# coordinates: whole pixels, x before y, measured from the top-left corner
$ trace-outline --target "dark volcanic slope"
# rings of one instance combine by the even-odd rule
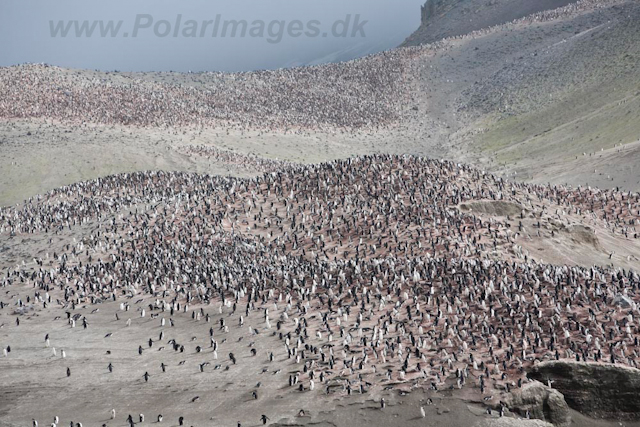
[[[455,37],[485,28],[506,23],[541,11],[553,9],[575,3],[575,0],[441,0],[428,0],[427,5],[431,2],[435,2],[435,14],[424,21],[418,30],[408,37],[402,46],[414,46],[431,43],[450,37]]]

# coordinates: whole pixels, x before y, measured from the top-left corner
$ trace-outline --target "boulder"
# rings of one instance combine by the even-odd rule
[[[617,295],[616,295],[613,302],[615,306],[620,306],[624,309],[636,308],[635,307],[635,303],[629,297],[619,294]]]
[[[640,370],[620,365],[569,361],[547,361],[535,365],[528,374],[529,378],[544,382],[551,381],[552,387],[562,393],[567,404],[572,408],[586,415],[597,418],[624,419],[640,419]]]
[[[25,315],[34,310],[34,306],[32,305],[24,305],[20,307],[16,307],[13,312],[13,315]]]
[[[523,387],[514,391],[507,397],[505,402],[507,406],[511,411],[519,413],[521,416],[525,416],[528,412],[531,418],[547,421],[558,427],[568,427],[571,423],[571,418],[569,407],[565,401],[563,396],[560,392],[537,381],[533,381],[523,385]]]

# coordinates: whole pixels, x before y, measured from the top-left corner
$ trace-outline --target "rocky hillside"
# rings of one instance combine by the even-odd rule
[[[413,154],[468,163],[510,179],[532,182],[640,190],[637,168],[640,159],[640,2],[631,0],[583,0],[547,11],[567,1],[518,2],[508,1],[467,1],[426,4],[424,28],[452,37],[436,43],[402,48],[344,63],[275,71],[232,74],[210,73],[108,73],[30,65],[0,69],[0,142],[2,149],[0,183],[0,205],[9,205],[63,185],[122,172],[157,170],[220,173],[244,176],[265,171],[251,160],[255,157],[306,164],[374,153]],[[220,149],[249,157],[231,159],[215,154]],[[487,25],[504,23],[531,11],[545,10],[493,28]],[[455,37],[478,27],[482,30]]]
[[[427,0],[421,11],[421,27],[405,41],[402,46],[415,46],[435,42],[445,38],[458,36],[489,27],[506,23],[541,11],[558,8],[574,2],[576,0],[539,0],[535,1],[525,0]]]

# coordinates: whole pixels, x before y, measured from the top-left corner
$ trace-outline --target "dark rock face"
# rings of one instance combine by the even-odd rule
[[[528,374],[528,377],[542,382],[552,381],[552,387],[562,393],[567,404],[572,408],[588,416],[601,418],[624,419],[640,419],[640,370],[618,365],[562,361],[547,361],[534,366]]]
[[[520,389],[515,391],[506,399],[506,403],[509,409],[524,416],[528,413],[533,418],[550,422],[557,427],[567,427],[571,425],[571,417],[568,406],[560,392],[537,381],[526,384]]]
[[[421,8],[421,20],[422,24],[427,24],[429,20],[433,17],[442,10],[443,4],[448,3],[452,3],[454,4],[460,2],[460,0],[448,0],[450,1],[442,0],[426,0],[426,2]]]
[[[402,46],[415,46],[435,42],[447,37],[454,37],[492,26],[503,24],[528,15],[545,10],[555,9],[577,1],[576,0],[431,0],[427,0],[421,8],[421,27],[404,42]]]

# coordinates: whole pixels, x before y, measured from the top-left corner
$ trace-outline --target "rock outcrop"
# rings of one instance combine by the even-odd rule
[[[535,365],[528,374],[529,378],[544,382],[551,381],[552,387],[562,393],[567,404],[572,408],[588,416],[600,418],[625,419],[640,419],[640,370],[619,365],[563,361],[547,361]]]
[[[632,299],[627,296],[619,294],[614,298],[613,304],[614,302],[614,305],[619,306],[618,305],[624,309],[631,309],[631,308],[635,309],[636,305]]]
[[[404,42],[402,46],[413,46],[435,42],[447,37],[458,36],[485,28],[510,22],[516,19],[538,12],[564,6],[578,0],[438,0],[428,0],[421,8],[421,27]]]
[[[528,413],[531,418],[547,421],[558,427],[568,427],[571,423],[571,417],[569,407],[565,401],[564,397],[559,391],[549,387],[537,381],[533,381],[524,385],[522,388],[515,391],[507,398],[505,402],[510,410],[524,416]]]

